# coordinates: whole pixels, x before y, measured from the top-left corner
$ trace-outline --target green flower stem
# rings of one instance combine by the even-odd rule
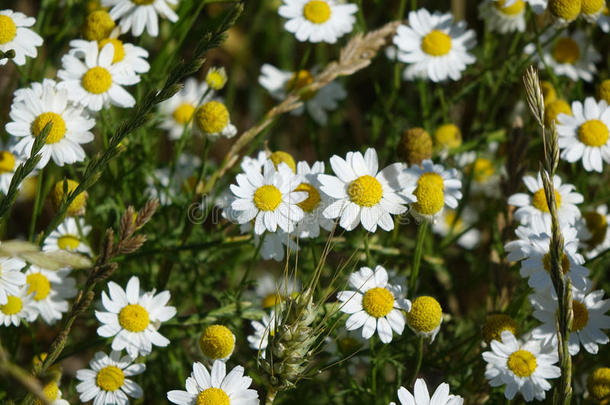
[[[413,262],[412,269],[410,277],[408,294],[409,292],[412,296],[415,291],[416,287],[423,250],[423,243],[425,239],[428,226],[428,221],[423,221],[420,225],[418,229],[416,244],[415,252]]]
[[[419,372],[420,371],[423,359],[424,342],[424,338],[425,337],[422,336],[418,337],[417,348],[417,353],[416,364],[413,375],[411,381],[411,385],[413,385],[418,376]]]

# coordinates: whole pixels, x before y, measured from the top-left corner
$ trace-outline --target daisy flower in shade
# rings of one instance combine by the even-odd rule
[[[214,138],[221,135],[226,138],[231,138],[237,134],[237,128],[231,123],[229,112],[225,104],[217,100],[212,100],[206,102],[195,110],[193,118],[196,129],[205,135]]]
[[[329,160],[335,176],[322,174],[318,175],[321,191],[333,200],[323,211],[323,216],[328,219],[340,218],[339,225],[349,231],[354,229],[361,223],[368,232],[375,232],[378,226],[387,232],[395,227],[391,215],[403,214],[407,211],[406,204],[416,200],[411,193],[401,193],[401,180],[403,176],[403,163],[394,163],[379,171],[377,152],[372,148],[368,148],[363,156],[360,152],[348,152],[345,159],[335,155]]]
[[[363,267],[358,271],[351,274],[348,282],[354,290],[342,291],[337,294],[337,298],[341,302],[340,307],[341,311],[350,315],[346,322],[346,329],[351,331],[362,328],[362,337],[369,340],[376,331],[382,343],[388,343],[392,341],[393,331],[401,336],[405,325],[405,316],[403,311],[411,311],[411,302],[403,297],[403,292],[401,286],[388,284],[388,275],[385,269],[379,265],[373,270],[367,267]]]
[[[0,305],[7,304],[8,299],[8,295],[18,295],[21,289],[25,284],[26,280],[25,275],[20,271],[26,265],[22,260],[15,258],[0,258]]]
[[[147,184],[146,193],[153,197],[159,198],[161,205],[170,205],[174,200],[185,189],[193,189],[196,180],[194,176],[195,171],[200,167],[201,161],[198,157],[189,153],[182,153],[178,158],[172,171],[169,167],[158,168],[153,171],[153,175],[147,176],[146,181]]]
[[[223,325],[216,325],[208,325],[201,334],[198,341],[201,351],[205,357],[213,361],[216,360],[227,361],[232,354],[235,348],[235,337],[229,328]]]
[[[146,368],[145,364],[141,363],[136,363],[132,364],[133,360],[128,355],[121,357],[121,352],[113,350],[109,356],[102,352],[97,352],[89,363],[90,369],[81,369],[76,372],[76,378],[81,381],[76,387],[77,392],[79,392],[81,401],[85,402],[93,400],[95,405],[128,405],[130,401],[128,397],[135,398],[141,398],[143,394],[142,388],[136,383],[129,378],[144,372]]]
[[[325,340],[326,345],[324,349],[330,356],[329,362],[333,364],[337,363],[347,367],[348,373],[354,376],[359,368],[366,368],[370,364],[370,360],[365,351],[370,348],[369,341],[364,339],[358,334],[344,331],[337,338],[329,336]]]
[[[518,330],[518,325],[509,315],[498,313],[500,314],[491,314],[487,316],[482,328],[481,329],[481,334],[486,345],[490,344],[492,340],[496,340],[500,341],[502,340],[501,336],[502,332],[507,331],[514,336],[517,336]]]
[[[583,0],[581,7],[580,14],[587,22],[591,23],[595,23],[607,8],[606,0]]]
[[[268,315],[266,314],[262,317],[261,321],[251,321],[251,325],[254,330],[253,334],[248,336],[247,339],[251,348],[260,352],[260,356],[264,359],[266,354],[266,349],[268,345],[269,336],[275,335],[277,322],[275,311],[271,311]]]
[[[284,276],[277,279],[272,275],[268,273],[266,273],[257,278],[257,284],[255,290],[255,294],[260,300],[261,307],[265,309],[269,309],[274,307],[289,297],[297,295],[301,288],[299,281],[293,278],[288,278]]]
[[[150,70],[150,66],[146,59],[149,57],[148,52],[143,48],[122,41],[116,38],[108,38],[98,41],[70,40],[71,52],[77,56],[91,54],[96,47],[99,51],[106,45],[110,43],[114,49],[112,64],[118,68],[120,67],[125,73],[133,75],[145,73]]]
[[[290,112],[294,115],[301,115],[305,109],[318,124],[323,125],[327,124],[328,112],[336,110],[339,102],[346,98],[347,93],[342,85],[336,81],[333,81],[316,91],[299,94],[304,105]],[[305,86],[313,82],[313,71],[303,70],[296,72],[283,71],[269,64],[264,64],[261,69],[261,74],[258,80],[260,85],[264,87],[271,95],[274,99],[283,100],[287,94],[293,91],[298,91]]]
[[[244,156],[240,165],[244,172],[248,170],[253,170],[261,172],[264,165],[268,158],[266,151],[262,150],[257,153],[256,157]]]
[[[301,238],[314,238],[319,236],[320,232],[320,227],[328,231],[332,230],[334,226],[334,222],[324,217],[322,214],[324,210],[329,204],[330,200],[326,194],[320,192],[321,184],[318,180],[318,175],[324,173],[324,162],[316,162],[310,167],[307,162],[302,161],[297,163],[297,175],[301,176],[304,180],[296,189],[296,191],[306,192],[308,197],[297,205],[304,210],[304,218],[296,224],[296,229],[295,233]]]
[[[595,171],[601,173],[603,169],[603,162],[610,163],[610,108],[604,99],[598,102],[592,97],[588,97],[583,104],[578,101],[572,102],[572,115],[560,114],[558,118],[557,130],[559,137],[559,146],[562,150],[561,158],[571,163],[581,160],[585,171]]]
[[[67,217],[64,222],[59,225],[57,229],[50,234],[45,240],[43,247],[43,251],[47,251],[66,250],[80,253],[88,255],[92,253],[90,248],[86,243],[86,238],[91,230],[91,226],[85,224],[84,219],[82,218]]]
[[[575,355],[579,352],[581,344],[585,350],[592,354],[598,354],[598,345],[607,344],[609,340],[602,329],[610,329],[610,317],[606,313],[610,308],[610,299],[604,299],[604,290],[591,291],[591,282],[589,281],[584,289],[572,288],[572,305],[574,317],[568,343],[570,355]],[[556,315],[558,308],[556,299],[547,294],[536,293],[529,296],[534,309],[533,316],[544,324],[532,329],[533,338],[543,339],[544,343],[557,347]]]
[[[13,145],[8,145],[2,146],[2,142],[0,142],[0,192],[6,195],[10,187],[10,183],[17,168],[24,160],[20,158],[14,149]],[[23,182],[19,186],[20,190],[23,186]]]
[[[408,13],[409,26],[400,25],[392,42],[398,47],[398,60],[409,65],[404,72],[404,80],[414,80],[418,78],[428,79],[434,82],[438,82],[450,79],[455,81],[460,79],[462,72],[466,69],[467,65],[472,64],[476,61],[475,57],[468,52],[476,43],[476,36],[474,30],[467,30],[465,21],[453,22],[453,17],[450,13],[444,14],[437,12],[431,14],[426,8]]]
[[[36,309],[32,304],[32,295],[27,293],[27,287],[23,285],[16,294],[6,294],[7,300],[5,304],[0,304],[0,325],[9,326],[13,325],[18,327],[23,319],[28,322],[33,322],[36,318],[38,314]]]
[[[335,43],[338,38],[352,31],[355,20],[354,14],[359,10],[356,5],[348,3],[343,4],[335,0],[283,0],[283,4],[279,7],[278,12],[281,16],[289,20],[283,25],[286,30],[294,34],[298,41],[303,42],[307,41],[314,43],[320,42]]]
[[[610,32],[610,10],[607,5],[601,13],[598,18],[597,21],[598,26],[602,29],[602,31],[606,33]]]
[[[298,176],[284,163],[280,164],[277,170],[270,160],[265,163],[262,174],[256,170],[250,169],[243,173],[237,175],[236,179],[237,185],[233,184],[229,187],[236,197],[230,206],[237,214],[237,222],[241,224],[254,220],[254,234],[261,235],[265,230],[275,232],[279,228],[286,232],[293,232],[295,223],[303,218],[304,212],[297,204],[307,199],[308,193],[295,191],[303,179]]]
[[[411,213],[417,218],[433,222],[435,222],[442,213],[445,206],[455,210],[458,205],[458,200],[462,198],[461,187],[461,182],[458,178],[458,172],[454,169],[445,169],[441,164],[435,164],[430,160],[423,160],[422,166],[414,165],[405,171],[407,177],[404,187],[403,192],[408,195],[414,195],[417,201],[411,205]]]
[[[538,229],[546,229],[550,223],[551,218],[541,176],[539,173],[535,179],[533,176],[524,176],[523,180],[529,193],[518,193],[509,197],[508,204],[518,207],[515,213],[515,218],[523,225],[531,225]],[[582,203],[584,199],[582,195],[574,191],[575,187],[570,184],[562,184],[561,178],[557,175],[553,177],[553,186],[555,190],[555,198],[557,207],[557,211],[560,222],[570,225],[574,225],[576,221],[581,215],[580,211],[576,205]]]
[[[287,251],[290,253],[298,252],[300,248],[296,242],[293,234],[289,234],[279,229],[275,232],[267,232],[264,234],[264,238],[261,250],[261,257],[265,260],[283,261]],[[258,235],[254,234],[253,242],[254,246],[257,246],[260,240],[263,235]],[[253,231],[251,225],[249,228],[249,232]]]
[[[430,339],[431,343],[434,340],[440,329],[442,321],[442,308],[435,298],[428,296],[420,296],[413,301],[410,309],[407,314],[407,323],[410,329],[416,334]]]
[[[14,152],[24,159],[29,157],[35,139],[42,131],[47,124],[51,123],[51,127],[41,151],[41,159],[37,167],[44,168],[51,158],[59,166],[70,164],[84,160],[86,155],[81,145],[92,141],[95,137],[90,130],[94,127],[95,122],[80,106],[76,106],[69,102],[69,90],[60,88],[53,80],[45,79],[42,83],[32,83],[31,87],[18,90],[11,108],[10,115],[12,122],[7,123],[5,127],[8,133],[19,138],[14,147]]]
[[[466,249],[474,249],[480,242],[481,238],[481,234],[479,230],[472,227],[478,220],[478,216],[475,211],[470,208],[466,207],[458,218],[456,210],[444,210],[439,219],[433,225],[432,231],[444,237],[450,235],[457,238],[457,244]]]
[[[186,391],[178,390],[168,391],[167,397],[170,402],[180,405],[210,404],[219,405],[259,405],[258,393],[255,389],[247,388],[252,384],[252,379],[244,375],[244,368],[240,366],[235,366],[227,375],[225,362],[215,360],[209,373],[206,367],[202,364],[196,361],[193,365],[193,371],[190,377],[186,378]]]
[[[111,43],[107,43],[99,52],[97,46],[91,46],[86,49],[79,48],[82,52],[75,53],[71,52],[62,57],[62,68],[57,74],[59,78],[63,80],[58,86],[68,90],[68,94],[71,100],[84,106],[93,111],[98,111],[111,104],[123,108],[129,108],[134,106],[136,102],[132,95],[121,86],[137,84],[141,79],[133,72],[128,72],[119,64],[113,64],[115,50]]]
[[[26,277],[27,294],[32,294],[32,305],[45,322],[49,324],[53,324],[62,318],[62,314],[68,311],[69,307],[69,303],[66,299],[73,298],[77,293],[75,286],[75,280],[68,276],[71,270],[67,269],[57,270],[47,270],[34,265],[31,265],[25,273]]]
[[[169,5],[174,6],[178,4],[178,0],[101,0],[102,7],[112,7],[110,10],[110,15],[113,20],[120,20],[119,25],[122,33],[126,33],[131,29],[132,35],[136,37],[140,36],[143,32],[145,27],[149,35],[156,38],[159,29],[158,24],[158,15],[166,18],[172,22],[178,21],[178,16]]]
[[[544,401],[547,390],[551,389],[551,384],[546,380],[559,377],[561,373],[560,368],[554,365],[558,360],[556,348],[544,346],[540,340],[529,340],[524,343],[519,341],[508,331],[503,331],[501,335],[501,341],[495,340],[491,341],[491,350],[483,353],[483,359],[487,362],[485,376],[489,380],[489,384],[493,387],[506,385],[504,393],[507,399],[513,399],[519,391],[527,402],[531,401],[535,398]]]
[[[25,57],[37,57],[37,52],[36,47],[42,46],[43,40],[37,33],[26,27],[32,27],[35,23],[35,19],[19,12],[15,12],[9,9],[0,10],[0,51],[5,52],[11,50],[15,50],[15,57],[11,59],[18,65],[24,65],[26,60]],[[0,66],[5,65],[9,59],[0,57]]]
[[[207,84],[194,78],[189,78],[184,82],[184,87],[170,98],[159,105],[159,111],[165,117],[159,127],[168,131],[170,140],[176,140],[180,138],[185,128],[191,121],[195,111],[200,103],[209,101],[212,95]]]
[[[70,405],[68,401],[62,399],[62,393],[55,381],[51,381],[44,386],[42,390],[45,398],[49,401],[51,405]],[[42,404],[43,403],[39,400],[34,401],[34,405]]]
[[[610,368],[606,367],[599,367],[588,376],[587,381],[587,390],[590,398],[592,398],[601,403],[603,403],[610,398]]]
[[[502,34],[525,31],[526,25],[525,15],[526,9],[526,1],[522,0],[487,0],[479,5],[479,17],[485,20],[490,31],[496,31]]]
[[[125,290],[112,281],[108,283],[110,297],[102,291],[102,303],[107,312],[95,311],[96,317],[102,324],[96,332],[103,337],[114,337],[112,344],[112,350],[125,350],[134,358],[140,355],[146,356],[151,353],[152,345],[164,347],[171,342],[157,331],[161,323],[171,319],[176,313],[175,307],[166,305],[170,298],[170,291],[163,291],[158,294],[154,294],[154,290],[150,292],[140,293],[139,279],[134,275],[128,282]]]
[[[547,65],[553,70],[555,74],[569,77],[572,81],[579,81],[579,79],[589,82],[593,80],[594,75],[597,71],[595,64],[601,60],[601,56],[588,39],[584,31],[578,30],[571,35],[561,35],[552,41],[543,48],[543,53],[544,61],[540,60],[535,43],[529,44],[524,48],[524,52],[533,56],[534,60],[537,60],[541,69],[545,68]],[[547,43],[555,34],[554,30],[547,30],[540,38],[541,43]]]
[[[489,197],[498,198],[502,197],[500,184],[502,175],[502,171],[501,166],[493,162],[498,159],[496,154],[497,148],[497,143],[491,143],[486,154],[478,155],[475,151],[462,153],[456,156],[456,160],[459,167],[462,168],[463,178],[470,178],[470,191],[475,194],[481,194]]]
[[[398,397],[401,405],[461,405],[465,402],[461,396],[451,395],[449,384],[443,383],[438,386],[432,396],[430,396],[426,383],[423,379],[420,378],[416,380],[414,387],[414,394],[412,394],[405,388],[401,386],[398,392]],[[393,401],[390,405],[396,405]]]
[[[606,204],[598,205],[594,210],[583,212],[582,219],[579,225],[579,234],[583,247],[588,250],[585,255],[588,259],[595,257],[600,253],[610,248],[610,215]]]
[[[210,88],[217,91],[221,90],[224,87],[228,80],[226,71],[224,67],[211,67],[208,71],[206,75],[205,81]]]

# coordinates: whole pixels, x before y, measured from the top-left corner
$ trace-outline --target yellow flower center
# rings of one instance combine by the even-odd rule
[[[13,315],[18,314],[21,310],[23,306],[23,303],[20,297],[9,295],[7,298],[7,303],[3,305],[0,305],[0,311],[6,315]]]
[[[360,206],[369,207],[375,206],[382,199],[383,191],[381,184],[377,179],[369,175],[364,175],[351,182],[348,187],[348,194],[351,201]]]
[[[503,331],[507,331],[511,332],[515,337],[517,334],[518,328],[516,323],[510,316],[502,314],[494,314],[488,316],[482,329],[482,334],[485,342],[489,343],[493,340],[501,341],[501,335]]]
[[[263,185],[256,190],[254,194],[254,203],[257,208],[262,211],[274,211],[280,204],[282,200],[282,195],[279,189],[272,185]]]
[[[276,169],[277,169],[280,163],[284,163],[289,166],[292,171],[296,173],[296,164],[294,159],[289,153],[282,151],[277,151],[270,154],[269,158],[273,163]]]
[[[593,15],[594,15],[600,12],[604,9],[605,5],[605,0],[582,0],[581,12],[584,14]]]
[[[444,205],[444,183],[442,178],[439,174],[431,172],[423,173],[418,180],[414,194],[417,198],[417,202],[413,204],[414,209],[419,213],[426,215],[433,215],[441,211]]]
[[[566,254],[564,252],[561,259],[562,272],[565,276],[570,270],[570,262]],[[543,258],[543,265],[545,270],[550,274],[551,268],[551,262],[550,253],[546,253]]]
[[[108,38],[100,41],[98,45],[100,51],[105,45],[109,43],[113,46],[114,50],[114,54],[112,62],[113,64],[122,61],[125,57],[125,50],[122,41],[114,38]]]
[[[100,370],[97,375],[96,379],[96,383],[99,388],[105,391],[115,391],[121,388],[123,384],[125,377],[124,373],[121,369],[117,367],[112,365],[108,365]]]
[[[553,16],[557,17],[569,22],[577,18],[580,13],[582,4],[581,0],[549,0],[547,7]]]
[[[349,337],[344,338],[340,339],[336,342],[341,353],[345,356],[349,356],[357,352],[361,347],[362,343],[356,339]]]
[[[172,116],[175,122],[179,124],[183,125],[189,122],[192,118],[195,111],[195,106],[189,103],[183,103],[175,109]]]
[[[601,367],[594,371],[589,377],[587,381],[587,387],[590,395],[596,400],[600,402],[605,400],[610,399],[610,368],[606,367]]]
[[[309,21],[315,24],[321,24],[325,22],[330,19],[331,13],[331,9],[326,1],[318,0],[311,0],[304,6],[303,11],[304,17]]]
[[[230,399],[223,389],[211,387],[204,390],[198,394],[196,401],[196,405],[230,405]]]
[[[597,90],[597,95],[599,100],[605,100],[606,102],[610,102],[610,79],[606,79],[601,82]]]
[[[271,293],[266,296],[262,299],[262,307],[265,309],[269,308],[274,307],[283,301],[285,298],[279,294],[275,293]]]
[[[226,107],[223,103],[216,101],[209,101],[197,109],[195,113],[195,119],[198,127],[206,134],[216,134],[221,132],[229,123],[230,118],[229,113]]]
[[[403,132],[398,145],[397,150],[399,157],[411,165],[416,164],[420,165],[423,160],[432,158],[432,140],[428,132],[420,127],[414,127]]]
[[[16,161],[15,156],[11,153],[7,151],[1,151],[0,154],[0,174],[9,173],[13,171],[15,166]]]
[[[557,94],[551,82],[547,81],[541,81],[540,83],[544,99],[544,102],[545,106],[550,103],[556,100],[557,98]]]
[[[550,213],[546,197],[545,190],[541,188],[533,194],[532,199],[532,205],[541,212]],[[559,209],[561,205],[561,195],[555,190],[554,190],[557,209]]]
[[[84,37],[90,41],[94,40],[99,41],[105,38],[107,38],[115,27],[115,23],[106,10],[97,10],[92,12],[87,16],[83,31]]]
[[[46,399],[52,402],[56,400],[58,396],[59,392],[59,388],[56,382],[52,381],[45,385],[43,389],[43,393]],[[39,400],[35,401],[35,405],[42,404],[43,403]]]
[[[300,207],[306,212],[309,213],[313,212],[320,202],[320,195],[318,191],[315,187],[310,184],[306,183],[301,183],[294,191],[307,192],[308,196],[305,200],[297,204]]]
[[[385,288],[376,287],[369,290],[364,294],[362,302],[363,308],[365,312],[374,317],[377,318],[383,317],[387,315],[392,311],[394,304],[394,298],[391,292]]]
[[[608,140],[610,133],[607,126],[600,120],[596,119],[586,121],[586,122],[581,125],[578,131],[578,137],[580,141],[584,144],[588,146],[595,147],[600,147],[606,144]]]
[[[423,38],[421,46],[423,51],[428,54],[434,56],[443,56],[449,53],[451,49],[452,45],[452,41],[451,37],[447,34],[441,31],[437,30],[433,30]]]
[[[222,89],[225,85],[227,81],[227,76],[225,72],[224,68],[213,68],[209,70],[206,76],[206,82],[210,88],[215,89],[213,90],[218,90]]]
[[[563,37],[558,39],[552,53],[553,57],[558,63],[565,64],[572,64],[577,61],[580,57],[580,49],[578,44],[572,39],[567,37]]]
[[[222,325],[209,325],[202,333],[199,340],[199,345],[204,355],[210,359],[214,360],[217,359],[223,359],[230,356],[234,349],[235,343],[232,332],[226,327]]]
[[[87,196],[87,192],[81,192],[76,197],[68,207],[67,212],[67,216],[74,216],[79,215],[83,213],[85,208]],[[52,200],[54,205],[57,210],[63,198],[64,194],[63,187],[64,181],[60,180],[55,184],[52,195]],[[67,179],[67,193],[70,194],[78,187],[79,183],[73,180]]]
[[[155,0],[131,0],[134,4],[139,5],[148,5],[152,4]]]
[[[413,301],[411,309],[407,315],[407,321],[410,327],[420,332],[430,333],[431,332],[440,325],[442,318],[442,310],[440,305],[437,300],[432,297],[426,296],[420,296]]]
[[[43,300],[49,295],[51,288],[50,282],[47,277],[40,273],[32,273],[27,276],[26,282],[29,286],[27,293],[30,294],[35,293],[34,300],[39,301]]]
[[[16,35],[17,27],[13,20],[9,17],[5,15],[0,15],[0,44],[5,44],[13,40]]]
[[[145,330],[149,324],[149,315],[147,311],[141,305],[137,304],[130,304],[121,309],[119,316],[119,322],[122,328],[126,329],[128,331],[137,333]]]
[[[291,79],[286,82],[285,87],[288,92],[294,91],[298,91],[304,87],[312,83],[314,79],[312,74],[306,70],[300,70],[297,72],[293,73]],[[300,94],[301,99],[306,101],[312,99],[317,93],[317,91],[307,91]]]
[[[31,130],[34,136],[38,136],[49,122],[51,122],[51,128],[46,139],[46,144],[53,144],[58,142],[65,137],[66,129],[66,124],[63,118],[59,114],[52,112],[46,112],[37,116],[31,125]]]
[[[594,211],[592,212],[585,212],[583,216],[585,220],[588,231],[590,232],[592,236],[587,242],[587,243],[591,249],[602,243],[605,239],[607,233],[608,225],[607,221],[606,216]]]
[[[434,135],[435,141],[438,145],[443,146],[449,148],[454,148],[459,147],[462,143],[462,135],[460,129],[456,125],[452,124],[444,124],[437,129]]]
[[[533,374],[537,367],[537,362],[535,356],[531,352],[524,350],[518,350],[510,355],[507,362],[508,367],[516,376],[521,377],[528,377]]]
[[[88,70],[83,76],[81,80],[81,83],[84,89],[90,93],[95,94],[100,94],[104,93],[109,90],[112,84],[112,76],[108,70],[100,66],[96,66]]]
[[[468,168],[467,170],[472,172],[472,175],[475,182],[480,183],[484,183],[495,173],[495,169],[492,161],[486,158],[477,158]]]
[[[564,113],[562,114],[572,115],[571,107],[566,101],[561,99],[558,99],[549,103],[545,107],[545,125],[550,128],[555,121],[556,124],[558,115]]]
[[[60,249],[65,250],[74,250],[79,246],[80,242],[80,240],[78,236],[69,234],[65,234],[58,238],[57,244]]]
[[[589,316],[587,307],[579,301],[573,299],[572,303],[573,311],[573,319],[571,331],[580,331],[588,324],[588,320]]]
[[[521,14],[525,8],[525,2],[522,0],[518,0],[512,5],[507,7],[503,7],[507,0],[500,0],[496,2],[495,1],[495,5],[498,10],[504,14],[511,16],[513,16]]]

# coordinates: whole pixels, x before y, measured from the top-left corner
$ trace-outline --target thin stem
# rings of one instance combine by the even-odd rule
[[[39,175],[37,179],[36,189],[36,193],[34,199],[34,205],[29,227],[28,240],[33,241],[37,218],[39,213],[42,198],[43,190],[43,176],[44,170],[41,170]]]
[[[423,250],[423,243],[425,239],[426,233],[428,226],[428,221],[423,221],[420,225],[418,229],[416,244],[415,252],[413,262],[409,285],[409,292],[412,296],[415,291]]]
[[[420,336],[418,339],[417,346],[417,355],[416,364],[413,375],[411,381],[411,385],[413,385],[420,371],[423,359],[424,340],[424,336]]]
[[[277,394],[277,390],[272,387],[270,387],[267,392],[265,404],[268,405],[272,405]]]

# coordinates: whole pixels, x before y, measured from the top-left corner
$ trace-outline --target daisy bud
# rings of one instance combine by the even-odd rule
[[[231,124],[229,111],[225,105],[218,101],[210,101],[197,108],[194,118],[197,128],[205,134],[213,137],[215,136],[222,135],[229,138],[236,134],[236,128]]]
[[[580,0],[549,0],[548,9],[555,18],[562,22],[567,23],[571,22],[577,18],[581,11],[582,1]]]
[[[435,145],[439,147],[444,148],[452,149],[458,147],[462,144],[462,135],[460,129],[456,125],[452,124],[445,124],[436,129],[434,135],[434,139]]]
[[[604,100],[608,103],[610,103],[610,79],[605,79],[607,80],[602,81],[599,86],[597,90],[597,96],[598,100]]]
[[[233,353],[235,346],[235,337],[231,331],[226,327],[222,325],[209,325],[202,333],[199,339],[199,346],[204,356],[212,360],[227,360]]]
[[[211,67],[206,76],[206,82],[208,86],[214,90],[221,90],[225,85],[227,81],[227,75],[224,67],[216,68],[218,67]]]
[[[86,202],[88,195],[85,191],[77,196],[69,205],[66,214],[69,216],[76,216],[83,215],[85,211]],[[64,180],[61,180],[56,183],[53,189],[51,197],[55,209],[58,209],[64,196]],[[67,194],[71,193],[78,187],[79,183],[73,180],[67,179]]]
[[[277,170],[280,163],[285,163],[292,171],[296,173],[296,164],[294,159],[289,153],[282,151],[275,151],[268,157],[273,163]]]
[[[488,345],[493,340],[501,341],[501,336],[502,332],[507,331],[516,336],[518,332],[518,327],[515,321],[510,316],[503,314],[492,314],[487,317],[482,328],[482,334],[485,341]]]
[[[419,127],[415,127],[408,130],[402,134],[398,148],[399,157],[411,165],[416,164],[420,165],[423,160],[430,159],[432,155],[432,140],[428,132]]]
[[[545,108],[545,125],[550,128],[553,122],[557,123],[557,118],[559,114],[563,114],[572,115],[572,111],[570,105],[566,101],[561,99],[556,100],[547,104]]]
[[[433,341],[440,328],[442,321],[442,309],[437,300],[432,297],[426,296],[422,296],[415,299],[412,304],[411,309],[407,315],[407,322],[410,328],[417,334],[421,336],[428,337]]]
[[[604,9],[605,5],[605,0],[582,0],[581,12],[585,18],[589,17],[594,18],[601,14]]]
[[[106,10],[97,10],[89,14],[86,19],[83,29],[83,34],[86,39],[91,41],[94,40],[98,41],[109,37],[111,32],[115,27],[115,23]]]
[[[602,367],[597,369],[591,374],[589,376],[587,380],[587,388],[590,396],[596,400],[601,402],[610,399],[610,368],[606,367]]]

